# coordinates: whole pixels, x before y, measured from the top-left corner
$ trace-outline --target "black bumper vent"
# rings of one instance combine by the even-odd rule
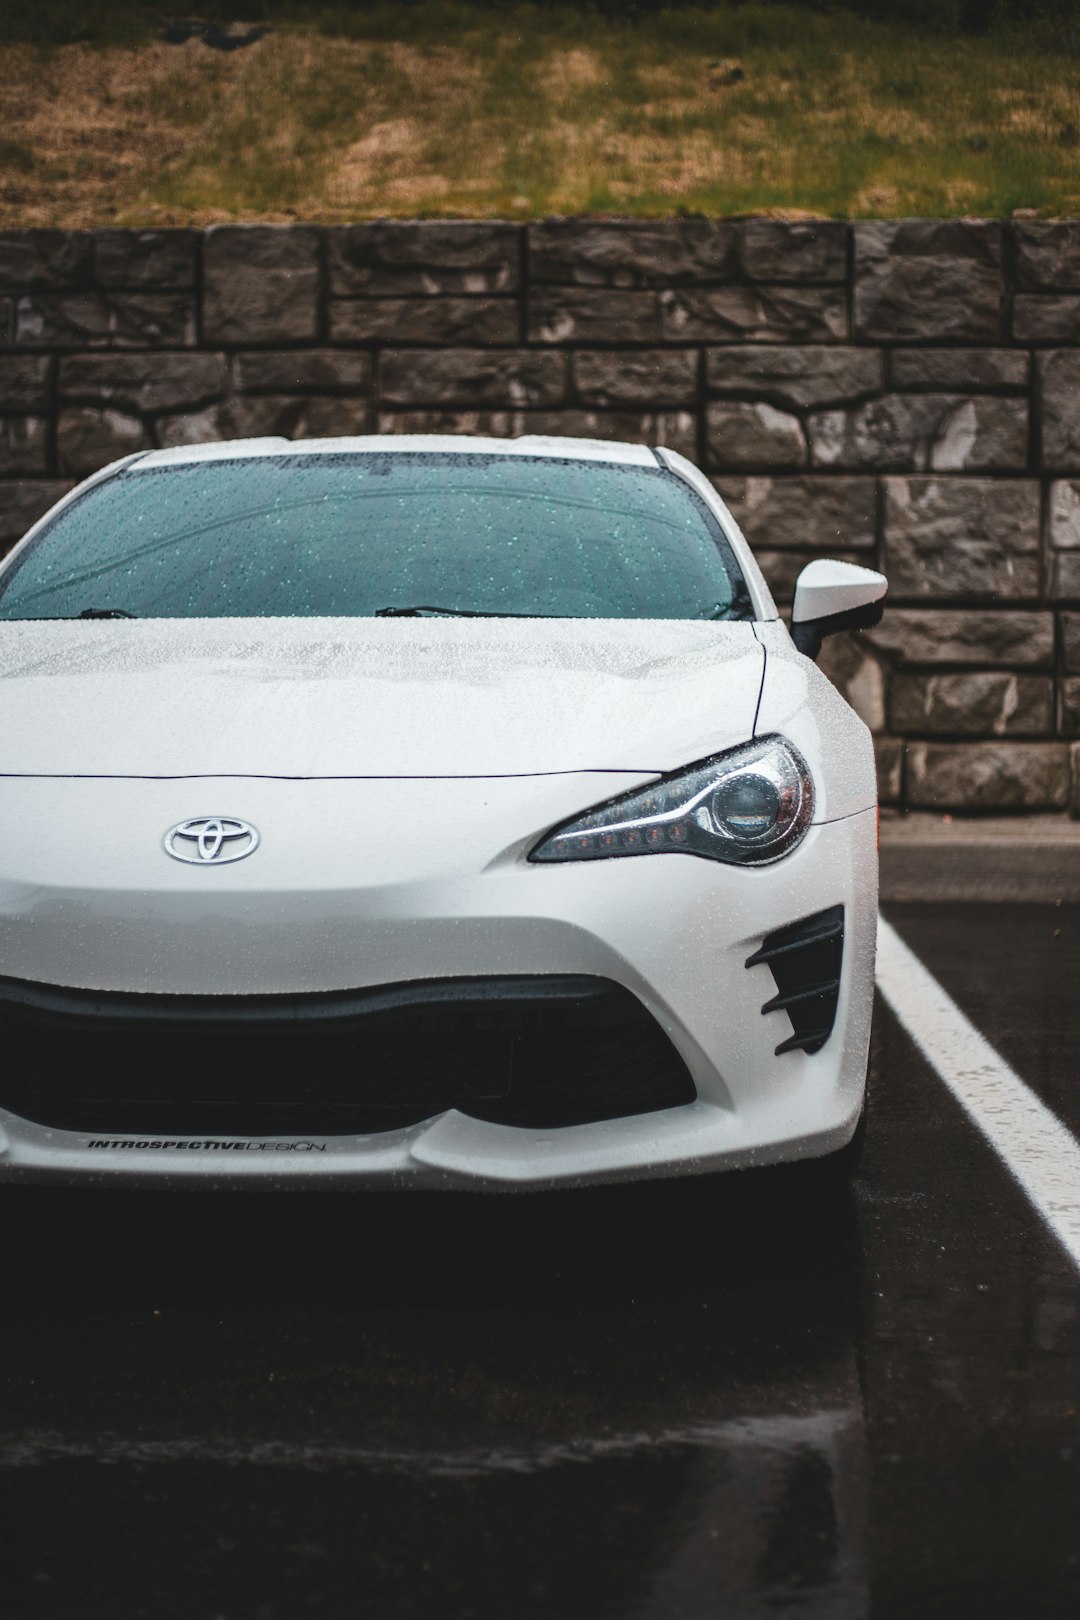
[[[762,1015],[779,1010],[787,1011],[794,1033],[775,1048],[776,1056],[798,1049],[813,1054],[825,1044],[834,1027],[839,993],[844,941],[844,909],[841,904],[766,935],[761,946],[746,962],[746,967],[768,964],[779,992],[762,1006]]]
[[[0,1082],[0,1108],[46,1126],[95,1134],[281,1136],[367,1134],[409,1126],[452,1108],[487,1121],[546,1129],[640,1114],[694,1101],[696,1089],[681,1059],[658,1024],[630,991],[604,979],[564,976],[422,981],[356,992],[214,997],[95,993],[0,979],[0,1029],[9,1055]]]

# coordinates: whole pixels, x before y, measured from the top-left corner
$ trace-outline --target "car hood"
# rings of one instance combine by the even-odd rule
[[[764,653],[750,623],[715,624],[644,620],[218,619],[78,622],[26,621],[0,624],[0,774],[117,776],[256,775],[292,777],[487,776],[598,770],[666,771],[751,736],[764,669]]]

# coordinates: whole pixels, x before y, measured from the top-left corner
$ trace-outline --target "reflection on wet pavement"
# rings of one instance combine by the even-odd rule
[[[723,1599],[748,1614],[796,1595],[835,1615],[865,1613],[865,1449],[856,1364],[855,1233],[850,1200],[822,1195],[812,1169],[743,1179],[506,1201],[443,1198],[106,1200],[86,1223],[88,1200],[65,1199],[76,1236],[58,1231],[46,1199],[34,1193],[35,1216],[47,1216],[64,1287],[20,1313],[4,1337],[0,1464],[11,1506],[2,1518],[6,1581],[27,1614],[112,1613],[282,1615],[298,1613],[457,1614],[695,1614]],[[126,1214],[137,1207],[143,1228],[134,1265]],[[65,1291],[78,1294],[76,1343]],[[58,1513],[70,1531],[57,1543]]]

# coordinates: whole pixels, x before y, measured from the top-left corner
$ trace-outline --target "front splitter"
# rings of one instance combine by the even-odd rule
[[[854,1131],[859,1109],[851,1114],[847,1094],[836,1090],[828,1107],[818,1093],[785,1110],[784,1129],[768,1131],[762,1118],[748,1119],[704,1101],[650,1114],[580,1126],[541,1130],[490,1124],[453,1111],[404,1130],[353,1137],[176,1137],[145,1135],[90,1135],[48,1128],[0,1111],[0,1181],[49,1181],[104,1185],[332,1188],[526,1190],[697,1174],[819,1156],[844,1146]]]

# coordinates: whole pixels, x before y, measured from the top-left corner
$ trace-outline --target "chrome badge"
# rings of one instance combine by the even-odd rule
[[[260,834],[251,824],[239,819],[220,816],[205,816],[186,820],[170,828],[163,838],[163,846],[167,854],[180,861],[192,864],[223,864],[239,860],[253,853],[260,843]]]

